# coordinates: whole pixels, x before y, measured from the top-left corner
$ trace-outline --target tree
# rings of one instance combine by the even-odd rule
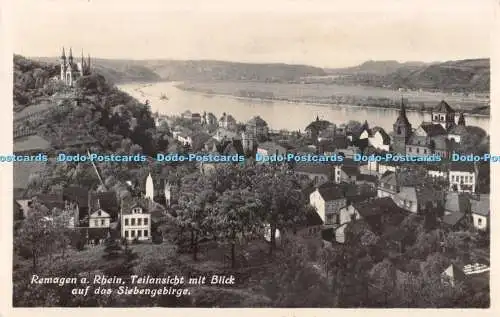
[[[302,193],[300,183],[294,174],[282,167],[271,166],[263,170],[264,174],[255,174],[254,189],[261,204],[261,220],[270,227],[271,240],[269,252],[271,255],[276,245],[276,231],[279,230],[283,233],[288,229],[296,229],[298,224],[302,223],[305,218],[307,204],[305,198]]]
[[[15,248],[19,251],[23,249],[27,250],[32,260],[32,269],[35,273],[38,268],[38,261],[41,256],[53,250],[56,242],[62,237],[60,236],[65,229],[61,222],[53,219],[47,209],[38,203],[34,202],[27,212],[27,216],[21,227],[17,232],[17,236],[15,236]]]
[[[211,211],[216,198],[215,192],[209,179],[205,176],[199,176],[199,174],[195,174],[184,179],[181,188],[180,196],[178,202],[178,217],[182,224],[187,227],[191,234],[191,245],[193,256],[193,260],[197,261],[198,242],[210,229],[207,222],[209,221],[208,215]]]
[[[224,192],[217,200],[214,210],[210,215],[211,221],[214,225],[217,231],[218,235],[221,239],[229,242],[231,246],[231,267],[236,268],[236,245],[237,241],[243,239],[248,235],[257,232],[260,227],[260,222],[258,218],[258,211],[261,207],[259,202],[251,191],[247,189],[241,189],[235,187]]]
[[[121,256],[123,250],[119,243],[115,239],[109,238],[105,240],[105,245],[103,258],[104,258],[108,260],[115,259]]]

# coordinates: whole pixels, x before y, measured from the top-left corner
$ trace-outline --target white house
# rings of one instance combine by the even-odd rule
[[[331,225],[339,222],[340,213],[339,212],[341,208],[346,206],[346,200],[343,186],[331,182],[327,182],[318,187],[314,192],[310,194],[310,204],[315,207],[318,214],[323,222],[327,225]]]
[[[452,191],[465,192],[474,193],[476,185],[476,172],[474,166],[471,164],[467,164],[455,162],[450,164],[449,175],[449,190]]]
[[[110,214],[99,208],[98,210],[92,213],[89,217],[89,228],[109,228],[110,226],[110,222],[111,218]]]
[[[128,207],[122,208],[121,217],[121,236],[128,240],[132,240],[136,239],[141,240],[147,240],[151,238],[151,216],[144,208],[141,204],[137,203],[133,203]]]
[[[390,147],[390,139],[389,135],[385,132],[385,130],[379,127],[374,127],[371,131],[371,135],[368,137],[369,145],[377,149],[385,151],[389,151]]]
[[[189,145],[191,146],[193,142],[192,137],[185,133],[181,132],[176,135],[176,139],[184,145]]]
[[[473,223],[474,227],[480,230],[487,230],[489,226],[490,210],[490,200],[489,195],[479,195],[470,199],[472,217],[473,219]]]

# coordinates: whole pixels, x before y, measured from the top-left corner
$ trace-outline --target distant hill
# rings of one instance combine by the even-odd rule
[[[330,74],[365,74],[386,75],[397,71],[402,68],[407,69],[418,69],[428,64],[421,62],[409,62],[401,63],[397,61],[374,61],[370,60],[363,63],[357,66],[350,67],[346,68],[333,69],[329,69],[326,71]]]
[[[260,64],[205,60],[189,61],[167,60],[125,60],[103,59],[93,59],[93,65],[99,73],[103,75],[106,79],[115,83],[146,81],[156,81],[165,80],[180,81],[184,80],[199,81],[207,81],[218,80],[235,81],[244,80],[264,82],[281,82],[296,81],[303,77],[314,76],[325,76],[326,72],[321,68],[303,65],[293,65],[278,63]],[[57,58],[38,57],[32,59],[44,62],[57,62]]]
[[[92,67],[95,71],[105,77],[106,80],[110,83],[142,82],[150,82],[161,81],[162,79],[159,75],[152,70],[141,63],[133,63],[133,61],[127,61],[99,59],[92,59],[91,61]],[[42,62],[58,64],[58,59],[53,57],[40,57],[31,59]]]
[[[396,61],[368,61],[358,66],[340,69],[334,69],[328,70],[328,74],[339,75],[337,80],[343,83],[358,84],[362,84],[370,86],[394,88],[421,89],[445,91],[478,92],[488,92],[490,88],[490,63],[489,59],[466,59],[468,60],[451,61],[427,64],[416,62],[400,63]]]

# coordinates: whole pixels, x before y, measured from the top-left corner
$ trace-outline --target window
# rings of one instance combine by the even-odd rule
[[[144,237],[148,237],[148,230],[144,230]]]
[[[125,226],[128,226],[129,224],[129,220],[127,217],[125,220]]]
[[[142,220],[143,219],[139,218],[136,220],[138,221],[137,225],[140,226],[142,225]]]
[[[410,146],[408,149],[409,152],[412,152],[412,148]]]
[[[101,221],[101,225],[104,226],[105,224],[105,219],[102,219]]]
[[[461,177],[460,175],[460,182],[463,183],[464,179],[464,178],[463,174]]]
[[[131,230],[131,236],[132,238],[135,237],[135,230]]]
[[[424,154],[427,154],[427,149],[424,149]]]
[[[148,218],[144,218],[144,225],[148,225]]]
[[[417,148],[416,151],[417,155],[420,151],[419,148]]]
[[[125,230],[125,238],[128,238],[129,236],[129,231],[127,230]]]
[[[481,226],[482,224],[482,219],[480,218],[476,219],[478,220],[478,225]]]
[[[469,176],[469,182],[472,183],[473,181],[473,176]]]
[[[134,226],[135,224],[135,218],[132,218],[131,221],[131,225]]]
[[[140,230],[137,231],[138,237],[141,237],[142,235],[142,231]]]
[[[99,224],[98,220],[94,220],[94,224],[95,226],[99,226]]]

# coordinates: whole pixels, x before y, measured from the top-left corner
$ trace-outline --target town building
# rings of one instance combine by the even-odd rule
[[[472,163],[458,162],[451,162],[449,169],[449,190],[452,191],[465,192],[474,193],[476,188],[476,183],[477,173],[475,167]]]
[[[218,122],[219,127],[222,128],[227,129],[232,131],[236,130],[237,126],[237,122],[236,121],[232,115],[227,114],[224,112]]]
[[[473,224],[476,229],[481,230],[488,230],[490,226],[490,199],[489,195],[473,195],[470,200],[472,217],[473,219]]]
[[[340,216],[339,211],[341,208],[346,206],[346,200],[344,187],[342,185],[331,182],[327,182],[317,187],[315,191],[309,195],[310,204],[315,207],[318,214],[321,218],[325,225],[333,225],[339,223],[339,218]]]
[[[151,239],[151,216],[148,212],[149,202],[143,200],[131,199],[122,201],[120,220],[121,222],[121,237],[127,240],[134,240],[136,239],[140,241]]]
[[[258,141],[266,140],[268,137],[269,130],[268,125],[260,116],[255,116],[246,123],[245,130],[247,133],[251,135]]]

